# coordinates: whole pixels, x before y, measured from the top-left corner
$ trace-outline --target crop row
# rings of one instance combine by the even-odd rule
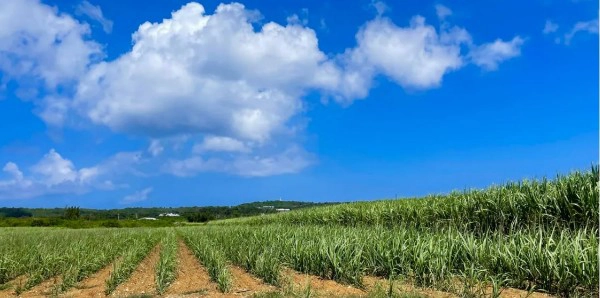
[[[232,276],[227,265],[228,263],[226,258],[221,249],[217,246],[210,239],[203,237],[206,236],[197,229],[185,229],[184,231],[180,231],[184,238],[186,243],[191,249],[196,257],[206,268],[211,279],[217,283],[220,291],[225,292],[231,291],[232,283]]]
[[[586,295],[598,295],[598,229],[552,230],[542,228],[526,229],[510,233],[490,232],[482,235],[449,228],[433,231],[411,228],[320,226],[320,225],[293,227],[289,225],[239,226],[208,226],[171,229],[108,229],[86,230],[32,229],[0,229],[0,285],[21,275],[27,276],[26,283],[16,290],[22,292],[49,278],[60,276],[62,280],[55,288],[56,293],[63,292],[79,281],[111,263],[113,267],[104,292],[110,293],[130,276],[142,259],[160,243],[160,257],[155,270],[158,293],[163,293],[176,276],[177,236],[182,237],[224,293],[230,290],[232,280],[229,264],[236,264],[273,285],[282,286],[281,272],[284,267],[361,287],[364,275],[407,279],[421,286],[429,286],[457,292],[457,280],[462,283],[459,288],[473,289],[473,285],[535,289],[565,296],[575,293]]]
[[[161,240],[161,248],[159,260],[156,266],[156,278],[157,290],[159,294],[163,294],[171,283],[175,280],[176,276],[177,258],[177,241],[175,232],[172,230],[168,230],[165,237]]]
[[[114,266],[106,286],[106,293],[111,292],[117,285],[125,280],[141,260],[165,233],[164,229],[104,229],[72,230],[45,228],[9,228],[0,230],[0,286],[21,276],[27,277],[25,284],[17,285],[16,292],[20,293],[30,289],[45,280],[56,277],[61,277],[52,291],[56,294],[62,292],[70,288],[78,282],[113,262]]]
[[[493,186],[484,190],[469,190],[462,192],[454,192],[448,195],[436,195],[421,199],[386,200],[374,202],[361,202],[298,210],[293,212],[270,215],[220,221],[213,223],[223,225],[237,225],[241,224],[258,225],[271,223],[301,225],[310,224],[352,226],[378,226],[429,229],[453,228],[480,234],[491,232],[509,233],[525,228],[533,228],[540,227],[577,230],[583,228],[596,228],[599,224],[599,193],[598,182],[600,178],[597,166],[593,166],[588,172],[574,172],[565,176],[559,176],[553,180],[546,179],[507,183],[500,186]]]
[[[424,232],[418,229],[373,227],[332,227],[314,226],[292,227],[288,225],[269,225],[260,227],[252,226],[208,226],[200,228],[182,228],[181,233],[186,234],[189,243],[210,242],[210,251],[222,251],[226,258],[272,284],[279,285],[281,269],[285,266],[304,272],[360,286],[364,275],[374,275],[389,278],[407,278],[418,285],[456,291],[455,286],[457,279],[470,289],[474,283],[526,289],[535,289],[565,296],[575,293],[589,295],[598,294],[598,244],[597,229],[571,231],[565,230],[529,229],[506,234],[497,232],[479,235],[450,228],[437,231]]]

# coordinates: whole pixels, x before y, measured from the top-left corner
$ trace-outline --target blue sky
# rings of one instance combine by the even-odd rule
[[[119,208],[133,206],[173,206],[230,205],[259,200],[349,201],[426,195],[491,185],[524,178],[549,177],[598,164],[598,3],[594,1],[355,1],[294,1],[194,2],[167,0],[138,2],[9,0],[0,2],[0,183],[0,206]]]

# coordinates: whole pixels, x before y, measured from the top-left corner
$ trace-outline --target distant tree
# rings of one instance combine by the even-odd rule
[[[205,212],[201,211],[200,212],[190,213],[185,215],[189,222],[207,222],[216,218],[212,213],[204,211]]]
[[[64,217],[66,219],[79,219],[80,217],[80,207],[70,206],[72,207],[67,207],[65,208]]]
[[[22,208],[9,208],[4,207],[0,208],[0,217],[12,217],[16,218],[25,217],[31,217],[32,213]]]

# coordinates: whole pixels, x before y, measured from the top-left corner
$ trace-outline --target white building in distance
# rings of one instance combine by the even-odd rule
[[[174,213],[162,213],[158,215],[161,217],[178,217],[181,215]]]

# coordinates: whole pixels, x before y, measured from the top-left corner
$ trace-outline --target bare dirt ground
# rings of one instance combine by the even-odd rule
[[[275,291],[276,289],[274,286],[268,285],[258,278],[248,273],[243,269],[239,267],[235,266],[230,266],[229,269],[232,275],[233,279],[233,285],[231,293],[237,296],[250,296],[255,293]]]
[[[311,295],[322,297],[343,296],[348,296],[361,297],[366,296],[367,293],[363,290],[351,286],[338,283],[332,280],[323,279],[317,276],[301,273],[291,269],[287,268],[283,270],[284,279],[288,279],[289,285],[294,292],[307,293],[305,294],[311,293]]]
[[[175,281],[170,285],[165,294],[166,297],[180,297],[183,295],[190,297],[213,296],[221,294],[218,289],[216,284],[210,280],[210,277],[208,273],[200,264],[189,248],[180,240],[178,250],[178,260],[177,277]]]
[[[526,298],[524,297],[533,298],[546,298],[555,297],[553,296],[548,294],[537,292],[532,292],[530,295],[527,291],[511,288],[506,288],[500,293],[500,297],[507,298]],[[491,293],[491,290],[488,290],[487,293]]]
[[[461,295],[456,294],[433,289],[416,287],[411,283],[403,281],[393,281],[393,290],[400,293],[409,293],[416,294],[428,297],[445,298],[460,297]],[[499,296],[499,297],[506,298],[552,298],[553,296],[548,294],[537,292],[528,293],[527,291],[511,288],[503,288]],[[389,281],[381,278],[368,276],[363,279],[367,290],[372,290],[378,286],[387,291],[389,288]],[[492,297],[492,288],[490,287],[485,288],[483,293],[479,293],[483,297]]]
[[[136,269],[132,274],[128,280],[117,287],[111,296],[116,297],[127,297],[134,294],[139,295],[147,294],[152,295],[156,294],[155,268],[160,256],[160,246],[156,245],[152,250],[147,257],[143,259]]]
[[[27,277],[23,275],[22,275],[9,282],[5,284],[5,288],[2,290],[0,290],[0,297],[12,297],[16,296],[16,294],[15,290],[20,286],[24,285],[27,281]]]
[[[83,297],[87,298],[98,297],[107,297],[104,293],[105,286],[106,280],[108,280],[113,269],[114,263],[113,262],[94,274],[80,282],[73,288],[69,290],[61,296],[68,297]]]
[[[54,277],[46,280],[18,296],[21,297],[28,298],[39,297],[45,297],[53,295],[53,289],[62,282],[61,277]]]
[[[415,287],[415,286],[409,283],[400,281],[394,281],[392,284],[393,291],[397,293],[408,293],[415,294],[428,297],[443,298],[448,298],[459,297],[451,293],[441,291],[432,289]],[[390,284],[389,280],[377,277],[369,276],[363,277],[363,282],[367,290],[371,291],[378,287],[386,292],[389,290]]]

